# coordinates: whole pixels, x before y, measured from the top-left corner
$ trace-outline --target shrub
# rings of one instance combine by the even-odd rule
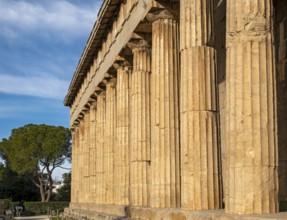
[[[65,208],[69,206],[69,202],[25,202],[24,205],[24,215],[39,215],[48,214],[48,210],[55,210],[56,213],[57,209],[59,212],[63,212]]]
[[[10,209],[12,205],[12,201],[9,199],[0,199],[0,214],[5,214],[5,210],[6,210]]]

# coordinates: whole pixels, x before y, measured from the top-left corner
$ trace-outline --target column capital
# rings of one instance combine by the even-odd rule
[[[151,23],[164,19],[171,19],[176,20],[174,15],[169,11],[165,9],[158,9],[160,10],[153,11],[149,13],[146,15],[146,19],[150,22],[153,22]]]
[[[106,97],[106,93],[104,89],[103,91],[101,91],[99,92],[97,97],[98,97],[97,101],[99,101],[99,99],[104,99],[104,101]]]
[[[92,103],[91,104],[91,109],[96,110],[97,110],[97,101],[96,101]]]
[[[72,126],[72,128],[73,128],[77,129],[75,128],[79,127],[80,123],[80,119],[78,117],[74,122]]]
[[[106,85],[107,87],[111,86],[109,87],[115,88],[116,87],[117,79],[115,78],[111,78]]]
[[[123,68],[122,69],[126,72],[128,72],[132,71],[133,67],[134,66],[129,65],[125,65],[121,67]]]
[[[152,51],[151,50],[151,46],[142,44],[138,44],[137,47],[136,47],[132,50],[133,54],[137,52],[143,51],[148,52]]]
[[[143,48],[150,49],[151,47],[151,34],[140,35],[135,33],[134,32],[130,40],[127,44],[127,46],[132,52],[133,55],[134,53],[134,49],[141,48],[141,51]]]
[[[131,63],[129,61],[123,60],[119,60],[121,61],[115,61],[113,65],[116,70],[121,69],[123,69],[121,68],[128,66],[126,67],[131,66]]]

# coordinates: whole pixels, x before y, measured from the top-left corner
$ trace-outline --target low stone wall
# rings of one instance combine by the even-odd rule
[[[287,212],[282,212],[274,214],[252,215],[229,215],[224,213],[224,210],[192,211],[186,211],[179,209],[162,209],[150,208],[121,206],[109,205],[92,205],[90,204],[83,209],[71,208],[66,208],[64,213],[65,219],[70,220],[108,220],[131,219],[154,220],[287,220]],[[94,210],[86,209],[92,207],[94,208]]]

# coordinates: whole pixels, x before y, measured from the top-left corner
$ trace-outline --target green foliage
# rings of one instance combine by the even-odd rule
[[[68,129],[60,126],[59,127],[44,125],[38,125],[31,124],[12,130],[12,133],[8,140],[4,138],[0,144],[0,149],[3,155],[3,157],[8,159],[11,165],[12,170],[20,174],[25,174],[35,172],[39,165],[46,166],[49,164],[62,165],[67,157],[70,157],[71,152],[70,145],[70,140],[71,136]]]
[[[41,125],[29,124],[13,130],[9,139],[3,139],[0,143],[0,154],[7,164],[12,170],[20,175],[25,175],[29,177],[39,189],[41,193],[41,201],[49,201],[52,191],[52,174],[55,168],[60,167],[65,161],[71,157],[71,135],[69,129],[59,126],[58,127],[41,124]],[[44,193],[48,191],[47,195]]]
[[[10,182],[4,182],[0,184],[0,189],[1,187],[0,194],[0,198],[10,198],[14,201],[20,201],[24,200],[31,201],[39,201],[40,197],[40,194],[38,188],[32,184],[31,183],[27,178],[19,176],[17,176]]]
[[[55,200],[58,201],[70,201],[71,193],[71,173],[64,173],[63,176],[63,181],[64,185],[60,188],[58,189],[56,194],[55,196]]]
[[[5,214],[5,210],[7,210],[11,208],[12,206],[12,201],[9,199],[0,199],[0,214]]]
[[[9,198],[11,198],[13,202],[14,201],[23,201],[21,200],[30,201],[39,201],[40,196],[38,188],[35,185],[31,184],[30,180],[24,176],[21,176],[14,172],[8,167],[3,165],[4,164],[0,164],[0,199]]]
[[[69,206],[69,202],[25,202],[24,205],[25,208],[24,215],[40,215],[47,214],[48,210],[53,210],[61,212],[63,212],[65,208]]]

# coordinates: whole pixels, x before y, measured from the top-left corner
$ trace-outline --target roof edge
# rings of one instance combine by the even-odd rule
[[[102,4],[97,16],[97,19],[90,34],[77,66],[70,84],[66,95],[64,101],[64,105],[67,106],[71,106],[74,99],[75,94],[72,94],[79,88],[75,88],[78,81],[82,81],[85,73],[82,73],[83,65],[85,64],[87,55],[89,51],[89,49],[94,42],[98,31],[100,28],[102,21],[103,18],[109,6],[110,6],[111,0],[104,0],[103,4]]]

